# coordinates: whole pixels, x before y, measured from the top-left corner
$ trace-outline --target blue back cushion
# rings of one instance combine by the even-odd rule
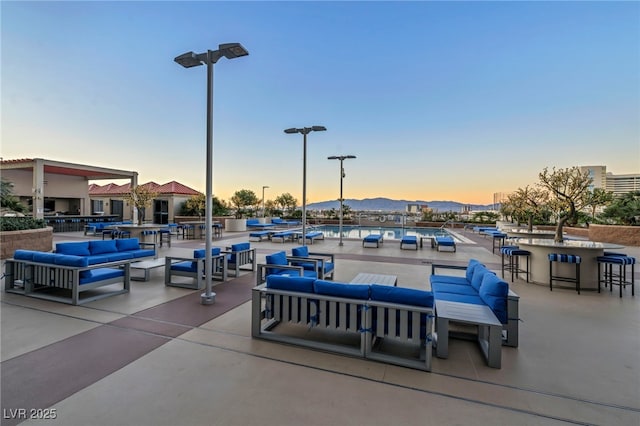
[[[194,250],[193,257],[197,259],[200,258],[204,258],[206,253],[205,249],[197,249],[199,250]],[[220,248],[216,247],[212,247],[214,248],[211,248],[211,252],[212,256],[215,256],[220,255]]]
[[[310,293],[313,293],[313,285],[315,278],[281,276],[277,275],[268,275],[266,282],[268,288],[290,291]]]
[[[280,251],[266,256],[266,263],[269,265],[288,265],[288,261],[286,257],[286,253],[284,251]],[[279,274],[286,271],[286,269],[276,268],[267,268],[267,274]],[[295,271],[290,271],[293,272]]]
[[[292,255],[295,257],[308,257],[309,255],[309,251],[307,246],[301,246],[292,249]]]
[[[71,255],[60,254],[56,254],[54,259],[54,263],[59,265],[77,267],[84,267],[88,266],[88,259],[87,257]]]
[[[57,243],[56,246],[56,253],[63,254],[81,256],[89,256],[91,253],[89,249],[89,240],[84,242],[79,242]]]
[[[507,297],[509,289],[507,283],[494,274],[488,273],[484,275],[479,291],[479,295],[486,305],[488,305],[502,324],[507,324]]]
[[[418,306],[433,307],[434,296],[433,298],[433,292],[414,289],[371,284],[370,288],[372,292],[370,296],[371,300]]]
[[[247,219],[246,222],[247,225],[252,225],[259,224],[259,220],[257,219]]]
[[[128,238],[124,239],[120,239],[116,240],[116,246],[118,251],[120,251],[139,250],[140,248],[139,240],[136,238]]]
[[[473,274],[475,270],[475,269],[480,263],[478,260],[474,259],[470,259],[466,270],[466,278],[469,283],[471,283]]]
[[[23,260],[32,261],[34,256],[35,251],[19,249],[14,252],[14,254],[13,258],[17,260]]]
[[[241,251],[250,249],[250,243],[248,242],[244,242],[246,243],[240,243],[234,244],[231,246],[231,250],[235,252],[237,251]]]
[[[89,242],[89,248],[92,255],[99,254],[115,252],[117,251],[116,240],[93,240]]]
[[[314,284],[314,289],[315,293],[320,294],[346,298],[361,299],[366,300],[369,298],[370,290],[370,285],[366,284],[350,284],[320,280],[316,280]]]
[[[492,275],[496,275],[487,269],[482,265],[478,265],[474,268],[474,272],[470,283],[472,287],[479,291],[482,282],[486,274]]]

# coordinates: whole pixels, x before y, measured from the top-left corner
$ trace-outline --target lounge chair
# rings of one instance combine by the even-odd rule
[[[247,219],[246,221],[246,225],[248,228],[259,229],[266,229],[275,227],[276,225],[272,223],[260,223],[258,219]]]
[[[287,230],[285,231],[275,232],[271,235],[271,239],[274,243],[276,239],[279,240],[284,243],[285,241],[289,240],[293,242],[295,237],[295,232],[291,230]]]
[[[435,239],[435,246],[438,252],[439,250],[440,252],[440,247],[451,247],[453,248],[453,252],[456,252],[456,245],[455,241],[452,237],[448,236],[437,236],[433,239]]]
[[[204,276],[205,278],[205,249],[196,249],[193,253],[193,258],[177,257],[171,257],[167,256],[165,259],[165,285],[193,289],[203,289],[205,285]],[[221,254],[220,248],[211,248],[212,258],[212,278],[218,280],[227,281],[227,270],[228,266],[225,254]],[[174,276],[193,278],[193,282],[177,282],[172,280]]]
[[[267,276],[273,275],[304,277],[318,279],[317,270],[305,270],[303,266],[298,266],[292,265],[292,259],[286,256],[284,250],[265,256],[265,264],[259,264],[257,269],[256,280],[256,285],[260,285],[266,281]]]
[[[305,237],[308,243],[313,244],[314,240],[324,240],[324,233],[319,231],[313,231],[311,232],[307,232]],[[303,237],[301,231],[298,235],[297,233],[297,239],[299,243],[301,241]]]
[[[377,249],[383,242],[383,235],[381,234],[371,234],[363,238],[363,247],[370,245],[374,244]]]
[[[271,231],[253,231],[249,233],[249,241],[261,241],[264,239],[270,239],[273,232]]]
[[[234,276],[239,276],[240,270],[245,270],[256,271],[256,248],[251,248],[249,242],[232,244],[231,247],[227,247],[227,251],[222,251],[227,255],[228,269],[234,271]],[[251,265],[249,269],[241,267],[245,265]]]
[[[273,225],[274,224],[280,226],[288,226],[286,227],[293,226],[298,226],[302,223],[300,221],[282,220],[284,219],[276,218],[272,218],[271,220]]]
[[[330,253],[309,252],[308,246],[301,246],[292,249],[292,256],[288,258],[291,264],[295,266],[301,266],[306,270],[317,271],[317,275],[320,280],[333,279],[335,268],[335,263],[334,254]]]
[[[406,235],[402,237],[400,244],[400,249],[404,249],[404,246],[408,246],[413,249],[418,250],[418,241],[416,236],[415,236]]]

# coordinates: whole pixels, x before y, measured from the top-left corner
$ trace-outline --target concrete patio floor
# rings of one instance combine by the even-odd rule
[[[557,289],[518,280],[509,285],[520,297],[520,347],[502,347],[502,369],[488,368],[475,342],[451,340],[448,359],[433,358],[433,372],[426,372],[250,338],[250,286],[256,278],[249,271],[217,288],[217,303],[207,308],[199,304],[199,291],[164,286],[162,268],[154,269],[148,282],[132,281],[132,292],[75,307],[1,292],[2,425],[39,424],[72,426],[151,425],[497,425],[595,424],[600,425],[640,425],[640,293],[633,298],[629,287],[618,297],[617,287],[603,292]],[[360,272],[398,275],[398,285],[428,290],[432,262],[464,265],[473,257],[500,274],[500,257],[491,253],[491,242],[469,231],[459,233],[466,242],[458,244],[457,253],[439,252],[427,247],[417,250],[400,250],[398,241],[386,240],[380,248],[363,248],[360,240],[345,240],[342,248],[334,238],[313,243],[312,251],[336,253],[336,281],[348,281]],[[203,240],[176,240],[160,250],[160,255],[191,255],[193,249],[205,247]],[[224,299],[233,284],[247,291],[246,301],[223,313]],[[293,243],[252,242],[257,249],[259,264],[270,252],[292,249]],[[227,233],[212,245],[221,247],[247,240],[247,233]],[[216,317],[198,324],[193,315],[208,309],[222,309]],[[88,239],[80,233],[54,234],[54,242]],[[55,414],[55,419],[24,419],[21,408],[29,415]],[[626,247],[624,251],[640,258],[640,247]]]

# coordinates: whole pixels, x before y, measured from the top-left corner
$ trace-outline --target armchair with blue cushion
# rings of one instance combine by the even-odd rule
[[[318,279],[318,269],[313,262],[314,267],[310,270],[305,270],[303,266],[291,264],[295,260],[287,256],[284,250],[265,256],[265,264],[258,264],[258,269],[256,285],[259,285],[265,282],[268,276],[274,275],[298,277],[304,277]]]
[[[229,269],[233,269],[236,277],[239,276],[240,270],[245,270],[256,271],[256,249],[250,247],[250,242],[244,242],[231,245],[226,251],[222,251],[227,255],[227,261]],[[251,265],[251,269],[242,267],[246,265]]]
[[[297,266],[302,266],[306,270],[316,270],[319,279],[325,280],[334,278],[335,264],[334,254],[330,253],[309,252],[308,246],[301,246],[292,249],[292,256],[288,257],[292,265]]]
[[[193,251],[193,258],[175,257],[171,257],[167,256],[165,262],[165,285],[199,290],[204,288],[205,266],[205,249],[198,249]],[[212,277],[217,280],[226,281],[228,267],[226,254],[222,254],[220,248],[211,248],[212,260]],[[172,280],[174,276],[194,278],[192,282],[176,282]]]

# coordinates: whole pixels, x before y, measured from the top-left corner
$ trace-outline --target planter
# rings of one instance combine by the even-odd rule
[[[225,231],[230,232],[240,232],[245,231],[247,230],[246,223],[246,219],[226,219],[225,222]]]
[[[53,250],[53,227],[47,227],[45,228],[28,230],[12,231],[6,231],[0,232],[0,258],[5,259],[12,258],[16,249],[21,249],[32,250],[49,252]]]

